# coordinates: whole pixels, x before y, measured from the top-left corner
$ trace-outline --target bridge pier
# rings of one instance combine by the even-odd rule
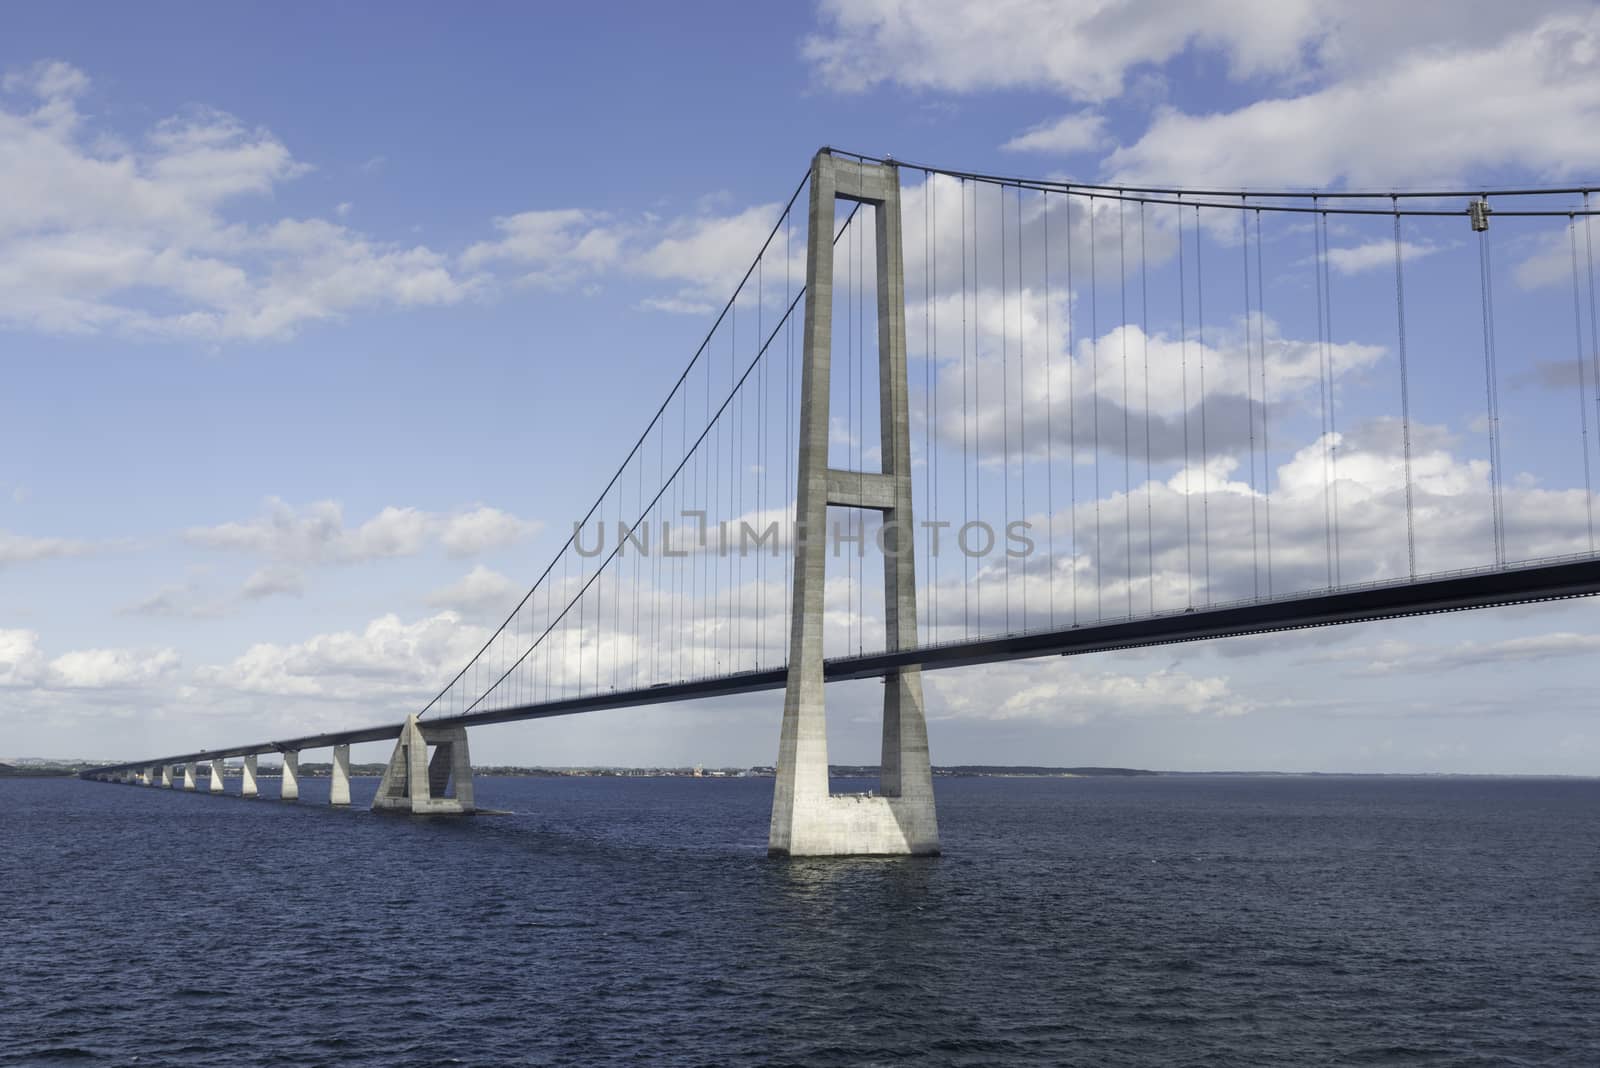
[[[298,766],[298,751],[284,751],[282,755],[282,771],[280,799],[285,800],[297,800],[299,795],[298,784],[299,771]]]
[[[161,771],[160,784],[161,788],[172,789],[174,784],[173,773],[173,765],[167,764],[161,766]]]
[[[209,792],[216,794],[224,792],[223,766],[224,762],[220,757],[210,761],[210,779]]]
[[[889,651],[916,646],[917,627],[902,235],[898,167],[836,157],[824,150],[814,158],[811,177],[798,471],[797,519],[801,530],[795,549],[790,655],[769,841],[770,854],[798,856],[938,854],[939,842],[919,668],[905,668],[885,677],[880,795],[830,796],[824,699],[823,625],[828,506],[876,510],[883,514],[886,646]],[[842,198],[875,207],[881,449],[881,472],[840,471],[828,467],[835,203]]]
[[[197,790],[195,763],[191,761],[183,764],[183,789],[190,792]]]
[[[475,810],[473,784],[466,729],[461,727],[433,728],[420,724],[416,716],[411,714],[406,720],[372,805],[373,810],[407,811],[413,814],[470,814]],[[430,761],[428,751],[431,742],[436,747]]]
[[[258,796],[257,774],[258,754],[248,754],[243,759],[241,793],[243,797],[252,798]]]
[[[349,806],[350,800],[349,743],[333,746],[330,788],[330,804],[336,806]]]

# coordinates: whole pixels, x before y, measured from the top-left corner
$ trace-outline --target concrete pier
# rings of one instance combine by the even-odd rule
[[[466,728],[433,728],[419,724],[416,715],[407,718],[372,805],[373,810],[402,811],[423,815],[469,814],[476,810]],[[431,761],[428,752],[429,743],[435,746]]]
[[[281,800],[297,800],[299,795],[298,782],[299,771],[298,764],[299,752],[287,751],[282,754]]]
[[[224,762],[220,757],[210,761],[210,779],[209,792],[215,794],[224,792]]]
[[[350,804],[349,744],[340,744],[333,747],[333,755],[330,788],[330,804],[336,806],[346,806]]]
[[[197,789],[195,763],[191,761],[183,765],[183,789],[186,791],[194,791]]]
[[[907,668],[885,678],[880,796],[831,796],[829,789],[824,691],[823,634],[828,506],[876,510],[883,514],[886,646],[889,652],[917,645],[917,629],[902,233],[898,167],[837,157],[823,149],[814,159],[811,176],[798,467],[797,518],[807,536],[797,540],[794,565],[790,655],[768,848],[775,855],[937,854],[939,844],[919,668]],[[881,472],[835,470],[828,467],[835,210],[838,198],[872,206],[875,210],[881,453]]]
[[[257,754],[248,754],[243,758],[241,793],[243,797],[252,798],[258,796],[257,775],[257,768],[258,758]]]
[[[172,789],[174,785],[173,765],[168,764],[161,767],[160,787],[167,789]]]
[[[148,787],[153,785],[155,768],[150,767],[144,769],[139,773],[138,782],[140,785]]]

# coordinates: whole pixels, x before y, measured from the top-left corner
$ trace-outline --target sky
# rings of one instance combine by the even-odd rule
[[[446,683],[549,561],[688,360],[820,145],[993,173],[1184,186],[1405,189],[1594,183],[1600,174],[1600,12],[1588,3],[1393,5],[1318,2],[884,3],[575,8],[480,4],[464,19],[423,4],[347,5],[288,15],[273,5],[52,5],[7,11],[0,61],[0,755],[120,760],[399,718]],[[1595,605],[1582,601],[930,674],[926,683],[934,763],[1098,764],[1172,769],[1596,774],[1600,748],[1589,660],[1600,644]],[[1506,345],[1505,484],[1527,522],[1511,532],[1525,555],[1576,551],[1588,498],[1569,439],[1573,306],[1564,231],[1503,228]],[[1476,263],[1464,225],[1416,236],[1417,467],[1441,541],[1420,543],[1438,568],[1477,561],[1450,539],[1478,535],[1487,470],[1471,385],[1427,339],[1476,325],[1476,307],[1427,263]],[[761,694],[475,730],[476,763],[743,766],[774,761],[782,698]],[[1335,360],[1351,420],[1342,441],[1352,503],[1376,530],[1394,530],[1394,428],[1361,399],[1395,364],[1386,303],[1392,250],[1376,231],[1338,224],[1326,257],[1349,310]],[[836,762],[876,762],[878,686],[830,687],[830,754]],[[1275,479],[1287,539],[1318,438],[1289,394]],[[1315,380],[1292,377],[1310,327],[1284,310],[1271,323],[1273,373],[1309,397]],[[1225,501],[1248,500],[1235,454],[1190,475]],[[1183,465],[1167,466],[1147,498],[1178,508]],[[1172,230],[1156,227],[1158,278],[1172,274]],[[1373,534],[1375,576],[1394,573],[1393,542]],[[931,187],[907,184],[907,219],[917,218]],[[1233,367],[1225,329],[1212,367]],[[1221,527],[1222,555],[1244,536]],[[1061,313],[1082,318],[1081,293]]]

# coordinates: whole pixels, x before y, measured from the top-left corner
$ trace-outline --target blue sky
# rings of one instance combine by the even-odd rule
[[[480,5],[466,21],[420,5],[337,5],[314,17],[264,5],[34,8],[9,12],[0,55],[0,713],[4,754],[120,757],[394,718],[454,671],[543,566],[672,382],[820,144],[1000,173],[1253,187],[1582,184],[1600,173],[1600,23],[1591,4],[1452,5],[1450,16],[1335,4],[1052,5],[1011,4],[570,9]],[[1594,773],[1600,736],[1588,704],[1594,608],[1578,604],[964,672],[929,684],[935,762],[1097,763],[1166,767]],[[770,763],[781,703],[772,695],[485,730],[474,746],[479,762]],[[1506,330],[1529,341],[1502,358],[1528,376],[1570,349],[1570,297],[1559,230],[1505,229]],[[1578,466],[1548,410],[1571,422],[1567,395],[1529,385],[1507,390],[1508,464],[1550,494],[1527,543],[1567,550]],[[1438,484],[1477,480],[1471,381],[1419,341],[1419,418],[1432,428]],[[1440,339],[1461,328],[1456,277],[1419,264],[1473,264],[1467,233],[1423,229],[1413,314]],[[832,694],[834,759],[872,761],[877,730],[872,686]],[[1393,360],[1377,300],[1371,319],[1351,313],[1351,399]],[[1392,467],[1383,445],[1350,440],[1354,471],[1369,458],[1376,486]],[[1389,282],[1351,262],[1345,300]],[[1356,257],[1381,228],[1338,230],[1335,243]],[[1285,312],[1283,337],[1307,336]]]

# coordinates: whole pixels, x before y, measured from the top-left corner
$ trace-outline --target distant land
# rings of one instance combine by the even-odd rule
[[[1098,766],[972,765],[933,766],[934,777],[1097,778],[1231,776],[1272,777],[1449,778],[1509,778],[1586,779],[1594,776],[1429,772],[1310,772],[1255,770],[1177,771]],[[773,777],[776,769],[769,765],[711,768],[700,766],[688,767],[569,766],[555,767],[501,765],[474,765],[474,775],[481,777],[619,777],[640,778],[665,777],[722,778]],[[0,760],[0,778],[39,778],[72,776],[85,769],[119,763],[113,760],[57,759],[28,757]],[[830,775],[839,778],[870,778],[879,775],[878,765],[830,765]],[[304,762],[300,766],[301,777],[324,778],[331,774],[331,763]],[[385,763],[351,764],[352,777],[381,777]],[[262,763],[258,768],[258,777],[279,777],[281,765]],[[224,769],[225,778],[237,778],[240,774],[240,764],[229,762]]]

